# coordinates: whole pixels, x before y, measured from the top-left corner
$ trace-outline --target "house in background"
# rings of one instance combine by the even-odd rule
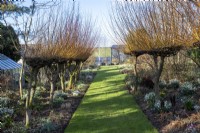
[[[95,63],[96,65],[100,65],[105,64],[106,65],[111,64],[111,59],[112,61],[111,56],[111,47],[97,47],[94,52],[93,55],[95,58]]]
[[[12,85],[12,87],[17,87],[18,85],[19,79],[20,73],[19,75],[22,66],[14,61],[8,57],[2,54],[0,54],[0,87],[2,87],[4,83],[5,85],[6,83],[10,85]],[[7,85],[6,87],[8,87]]]
[[[112,63],[117,64],[121,63],[125,60],[126,56],[122,51],[122,46],[120,45],[112,45],[112,47],[97,47],[94,52],[93,55],[95,58],[95,64],[97,65],[101,65],[103,64],[108,65]]]
[[[123,50],[124,46],[122,45],[112,45],[111,50],[111,55],[112,63],[117,64],[123,63],[127,57],[123,52]]]

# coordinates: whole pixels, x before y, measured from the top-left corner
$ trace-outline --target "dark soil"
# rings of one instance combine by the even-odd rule
[[[146,102],[144,102],[144,98],[145,94],[141,94],[136,95],[135,100],[136,98],[136,101],[144,113],[155,127],[157,128],[160,133],[172,133],[177,132],[184,133],[186,132],[186,128],[192,123],[197,131],[193,133],[197,133],[200,132],[200,113],[199,113],[194,110],[189,111],[184,108],[180,100],[180,99],[177,98],[176,101],[176,106],[169,111],[167,112],[158,112],[149,108]],[[172,94],[177,92],[170,92]],[[199,99],[199,97],[195,97],[198,99]],[[187,132],[190,133],[190,132],[191,131]]]
[[[19,94],[18,90],[8,91],[4,92],[0,92],[0,96],[5,97],[9,97],[12,101],[12,105],[9,107],[14,107],[14,111],[15,111],[13,118],[12,116],[13,122],[13,124],[8,127],[3,129],[3,131],[0,127],[0,132],[10,133],[13,132],[17,132],[17,131],[22,132],[21,129],[23,129],[23,132],[36,133],[40,132],[55,133],[63,133],[65,129],[68,125],[74,113],[78,107],[82,100],[82,99],[87,91],[88,88],[92,81],[85,81],[85,85],[86,83],[87,85],[83,90],[82,88],[78,91],[81,93],[77,96],[73,96],[71,90],[65,93],[69,94],[67,96],[62,103],[56,104],[52,106],[49,102],[49,91],[45,91],[40,93],[40,97],[35,97],[33,103],[33,105],[31,111],[31,124],[29,129],[26,129],[24,125],[25,125],[25,100],[20,102],[22,102],[21,106],[18,102],[19,100]],[[42,120],[46,120],[49,119],[51,123],[51,124],[47,125],[49,124],[45,121],[44,123]],[[47,123],[46,127],[43,124]],[[93,74],[93,79],[95,75],[96,74]],[[79,89],[76,89],[72,91],[78,90]],[[44,126],[45,130],[41,128],[44,128]],[[20,131],[19,130],[20,127]]]

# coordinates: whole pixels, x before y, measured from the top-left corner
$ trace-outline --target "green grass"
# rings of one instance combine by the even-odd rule
[[[94,80],[77,110],[74,115],[65,131],[67,133],[157,133],[157,131],[151,124],[146,117],[142,112],[132,96],[123,89],[124,85],[124,81],[125,75],[119,73],[119,71],[116,66],[105,66],[100,69],[97,73],[97,75]]]

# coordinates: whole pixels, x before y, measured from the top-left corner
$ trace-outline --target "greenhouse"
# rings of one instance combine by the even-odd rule
[[[8,84],[14,86],[18,85],[19,77],[20,74],[19,74],[21,67],[21,65],[17,63],[8,57],[2,54],[0,54],[0,80],[1,78],[0,82],[0,86],[6,86],[7,88]],[[5,84],[7,85],[4,85]]]

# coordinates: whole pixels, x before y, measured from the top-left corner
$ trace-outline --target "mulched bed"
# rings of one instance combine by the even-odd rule
[[[135,96],[136,101],[144,113],[155,127],[157,128],[160,133],[200,133],[200,111],[199,113],[194,110],[192,111],[185,110],[181,103],[181,101],[177,99],[176,108],[175,106],[174,112],[172,108],[169,112],[156,112],[156,111],[149,108],[146,102],[144,102],[144,94],[139,94]],[[192,131],[193,128],[194,130],[194,126],[196,130],[193,132]],[[191,130],[189,130],[190,128]]]
[[[19,93],[18,90],[12,91],[0,92],[0,96],[5,97],[9,97],[12,101],[12,105],[15,109],[15,113],[13,117],[13,125],[3,130],[0,127],[0,132],[6,133],[17,132],[15,131],[24,132],[28,132],[33,133],[44,132],[59,133],[63,133],[65,129],[68,125],[74,113],[78,107],[82,100],[82,99],[87,91],[92,81],[89,81],[84,89],[79,90],[79,92],[80,92],[78,96],[73,95],[72,90],[67,92],[67,96],[61,104],[50,105],[49,102],[49,93],[51,92],[47,91],[41,92],[39,99],[38,98],[34,98],[33,107],[32,106],[31,117],[31,125],[29,129],[26,129],[24,125],[25,125],[25,113],[24,102],[23,100],[21,105],[18,104],[19,97]],[[50,123],[47,122],[47,120],[50,120]],[[95,75],[95,73],[94,72],[93,79]],[[74,91],[78,90],[79,89],[75,89]]]

